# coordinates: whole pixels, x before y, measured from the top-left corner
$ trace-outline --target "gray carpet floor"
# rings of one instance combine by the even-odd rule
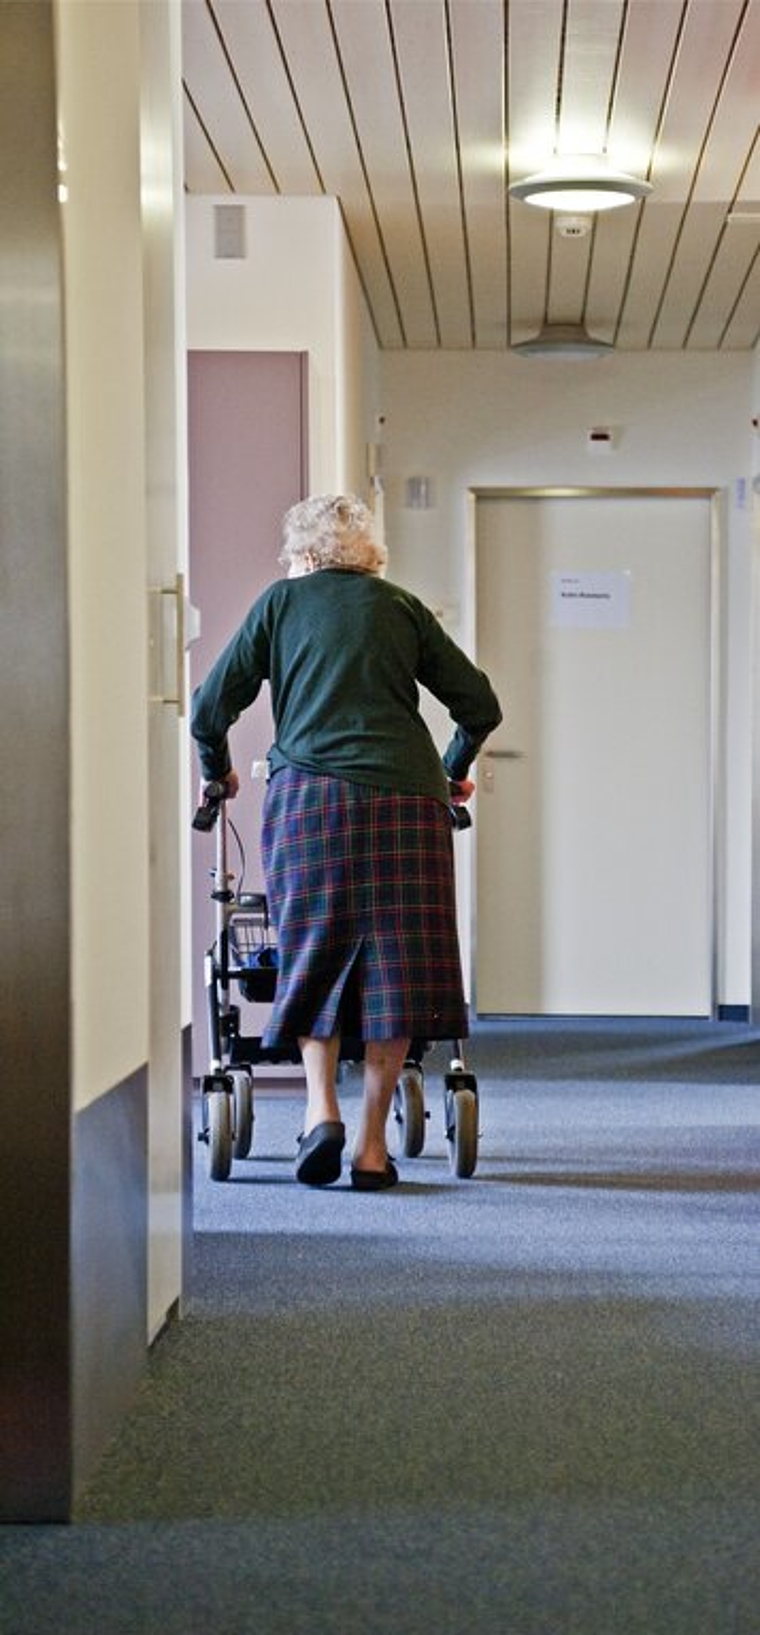
[[[467,1054],[482,1093],[478,1173],[467,1182],[451,1175],[443,1132],[440,1047],[427,1061],[428,1136],[422,1158],[401,1162],[402,1185],[384,1196],[356,1195],[346,1183],[318,1192],[295,1185],[292,1168],[302,1098],[280,1092],[258,1099],[253,1152],[224,1186],[207,1181],[204,1148],[197,1149],[193,1282],[188,1313],[154,1348],[145,1386],[68,1528],[6,1528],[0,1537],[1,1635],[200,1635],[217,1626],[234,1635],[743,1635],[760,1633],[760,1036],[746,1028],[702,1023],[526,1023],[478,1028]],[[349,1068],[342,1089],[350,1140],[360,1097],[358,1073]]]

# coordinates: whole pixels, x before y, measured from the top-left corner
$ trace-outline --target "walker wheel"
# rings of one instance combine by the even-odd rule
[[[229,1071],[227,1076],[232,1082],[233,1092],[234,1134],[232,1140],[232,1153],[235,1158],[247,1158],[250,1154],[253,1135],[254,1112],[253,1107],[253,1075],[248,1067],[237,1067]]]
[[[414,1158],[421,1154],[425,1140],[425,1124],[424,1083],[422,1070],[414,1064],[403,1069],[394,1091],[393,1113],[396,1129],[396,1150],[399,1156]]]
[[[210,1180],[226,1181],[230,1175],[232,1156],[232,1093],[226,1089],[213,1089],[207,1093],[209,1172]]]
[[[454,1089],[449,1089],[446,1098],[446,1133],[449,1146],[449,1159],[452,1172],[459,1178],[470,1178],[476,1169],[478,1137],[478,1103],[476,1091],[465,1085]]]

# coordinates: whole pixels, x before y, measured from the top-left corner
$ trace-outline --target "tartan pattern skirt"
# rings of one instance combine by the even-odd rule
[[[267,788],[262,827],[262,856],[270,911],[278,943],[278,976],[273,1010],[262,1039],[266,1046],[284,1045],[300,1037],[328,1038],[334,1034],[361,1041],[409,1037],[424,1040],[461,1037],[468,1031],[455,912],[452,826],[448,810],[435,799],[365,786],[288,767],[276,773]]]

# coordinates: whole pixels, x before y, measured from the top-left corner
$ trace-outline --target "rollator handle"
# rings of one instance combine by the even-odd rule
[[[465,803],[475,791],[475,783],[469,779],[449,779],[450,805],[450,813],[453,826],[458,830],[463,830],[472,826],[472,818],[470,813],[466,808]]]
[[[192,820],[192,827],[196,830],[208,833],[214,828],[218,817],[220,808],[226,796],[226,788],[224,782],[212,781],[204,786],[202,803],[197,809]]]

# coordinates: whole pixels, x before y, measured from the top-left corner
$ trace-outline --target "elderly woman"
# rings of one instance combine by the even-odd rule
[[[228,750],[227,731],[268,680],[275,727],[262,829],[262,859],[279,954],[277,991],[264,1045],[298,1042],[306,1076],[307,1108],[295,1168],[300,1182],[323,1186],[339,1179],[345,1135],[336,1089],[341,1037],[364,1042],[364,1094],[351,1165],[351,1185],[362,1191],[392,1187],[399,1175],[387,1152],[385,1130],[394,1090],[411,1039],[457,1038],[467,1031],[455,913],[450,801],[472,793],[465,775],[484,740],[502,716],[489,680],[445,633],[419,598],[383,578],[387,552],[374,536],[372,514],[353,496],[327,495],[304,500],[286,513],[281,561],[288,572],[261,595],[193,698],[192,727],[205,780],[223,781],[231,798],[240,787]],[[442,759],[419,711],[419,683],[449,710],[455,730]]]

